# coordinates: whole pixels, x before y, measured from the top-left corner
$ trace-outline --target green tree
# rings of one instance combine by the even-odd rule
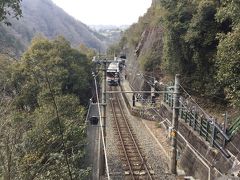
[[[18,70],[14,77],[17,78],[17,87],[19,94],[16,105],[18,108],[31,114],[30,119],[32,127],[26,133],[24,141],[24,152],[20,157],[19,161],[22,173],[21,176],[24,179],[42,178],[47,179],[79,179],[85,176],[87,173],[84,161],[85,135],[84,116],[85,112],[83,108],[80,104],[84,105],[89,94],[90,97],[89,89],[91,84],[90,73],[91,66],[86,56],[71,48],[69,43],[64,38],[60,37],[52,41],[50,41],[42,37],[39,37],[33,40],[32,44],[19,63]],[[19,72],[23,75],[19,79]],[[13,82],[16,84],[16,80]]]
[[[85,149],[86,143],[85,120],[84,116],[86,114],[84,106],[91,94],[90,88],[91,82],[91,65],[87,57],[71,47],[68,41],[61,37],[59,37],[54,40],[50,41],[43,37],[36,37],[27,51],[23,56],[21,60],[9,65],[2,62],[5,80],[0,81],[1,84],[6,84],[5,96],[1,99],[0,103],[4,103],[0,110],[1,115],[0,122],[0,178],[11,179],[76,179],[86,179],[89,172],[85,162]]]
[[[218,71],[217,78],[218,80],[224,88],[226,94],[233,104],[240,106],[240,81],[239,83],[240,76],[239,72],[240,72],[240,33],[240,2],[236,0],[230,0],[226,1],[222,1],[217,14],[217,19],[222,25],[222,31],[218,36],[220,41],[218,46],[217,59],[217,63]]]
[[[45,78],[45,73],[48,73],[50,79],[57,91],[63,93],[72,93],[78,96],[81,103],[84,105],[88,103],[87,97],[91,97],[91,81],[92,83],[91,74],[91,63],[86,56],[80,53],[76,50],[71,48],[70,44],[65,39],[61,37],[51,42],[44,38],[40,37],[33,40],[32,44],[24,55],[22,61],[16,64],[16,70],[13,76],[13,83],[15,87],[17,92],[21,91],[18,97],[19,101],[16,102],[18,107],[25,109],[34,110],[38,105],[37,100],[37,96],[40,87]]]
[[[85,137],[86,136],[84,124],[84,109],[79,106],[79,103],[76,97],[71,95],[58,96],[54,95],[54,100],[50,101],[46,96],[43,100],[41,96],[40,108],[37,108],[31,116],[32,122],[32,127],[25,135],[23,144],[25,151],[21,155],[19,161],[22,179],[61,179],[82,179],[89,172],[85,169],[86,167],[84,161],[84,149],[86,144]],[[46,89],[46,93],[50,93],[49,89]]]
[[[221,30],[221,24],[217,21],[215,17],[217,13],[219,5],[218,1],[206,0],[195,0],[191,1],[185,0],[176,1],[172,0],[168,1],[162,0],[159,2],[167,10],[162,19],[166,31],[164,34],[164,40],[163,61],[162,68],[172,75],[179,73],[182,75],[183,85],[189,89],[189,92],[203,95],[215,101],[224,98],[223,88],[216,80],[217,69],[216,68],[216,57],[218,42],[217,35]]]
[[[0,117],[0,180],[2,176],[2,178],[7,180],[14,179],[14,175],[16,172],[16,163],[14,158],[16,157],[17,151],[17,147],[16,147],[19,142],[21,138],[19,135],[22,126],[17,122],[13,123],[12,118],[13,114],[12,110],[11,105],[14,102],[9,94],[10,89],[10,83],[11,69],[10,71],[11,61],[10,62],[9,59],[4,56],[0,56],[0,108],[0,112],[1,116]]]

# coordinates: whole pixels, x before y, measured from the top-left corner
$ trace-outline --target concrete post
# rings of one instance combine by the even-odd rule
[[[212,124],[211,122],[212,126],[212,130],[211,139],[211,146],[214,147],[214,143],[216,134],[215,122],[214,124],[212,120]]]
[[[155,104],[155,92],[154,94],[155,88],[155,77],[153,77],[153,83],[152,81],[153,84],[151,86],[151,104]]]
[[[178,127],[179,109],[179,96],[180,98],[179,91],[179,85],[180,79],[179,81],[180,75],[178,74],[177,73],[175,77],[174,94],[173,112],[172,121],[171,139],[171,159],[170,170],[172,174],[177,174],[177,133]]]
[[[225,116],[223,128],[224,128],[224,132],[227,133],[227,129],[228,119],[228,115],[226,111],[225,113],[224,117]],[[223,144],[224,149],[226,145],[226,140],[224,137]]]

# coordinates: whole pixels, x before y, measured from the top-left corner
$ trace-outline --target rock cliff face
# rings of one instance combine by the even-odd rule
[[[149,56],[154,56],[155,60],[159,62],[162,60],[163,42],[162,44],[163,31],[162,27],[146,27],[143,32],[137,46],[134,48],[135,47],[130,48],[127,55],[129,60],[127,64],[127,66],[129,77],[129,81],[135,89],[142,90],[149,90],[150,88],[149,84],[145,82],[144,83],[144,79],[149,82],[152,82],[153,78],[150,77],[155,77],[159,79],[161,77],[161,73],[159,67],[157,65],[153,67],[153,71],[149,72],[144,71],[141,66],[141,61],[143,61],[147,54],[152,54]],[[144,75],[144,78],[141,76]]]

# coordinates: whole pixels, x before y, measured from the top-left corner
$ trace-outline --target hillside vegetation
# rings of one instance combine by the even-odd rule
[[[1,49],[6,48],[5,44],[12,46],[12,51],[11,53],[15,52],[15,54],[19,56],[26,48],[30,43],[33,37],[39,34],[46,36],[48,38],[52,39],[60,35],[65,37],[75,47],[83,44],[89,47],[94,49],[104,51],[106,47],[105,42],[109,40],[105,37],[93,31],[88,27],[84,24],[70,16],[66,13],[60,8],[55,5],[51,0],[23,0],[21,3],[22,16],[19,20],[10,18],[7,20],[13,25],[7,26],[2,23],[0,25],[0,35]]]
[[[91,67],[87,56],[70,47],[70,43],[61,37],[51,41],[39,36],[33,40],[30,46],[19,61],[15,62],[10,61],[7,57],[0,56],[0,70],[1,74],[0,79],[1,90],[0,97],[0,155],[0,179],[58,179],[83,179],[88,175],[89,171],[85,162],[86,133],[85,128],[85,107],[91,95]]]
[[[12,55],[12,44],[18,45],[23,42],[14,38],[11,33],[5,29],[0,35],[1,41],[6,42],[0,52],[0,155],[0,178],[5,180],[18,179],[30,180],[35,179],[87,179],[90,172],[86,162],[86,128],[85,124],[86,108],[88,104],[88,99],[92,96],[90,91],[92,83],[91,74],[91,61],[94,51],[83,45],[79,46],[79,50],[72,48],[70,42],[60,36],[51,40],[43,36],[39,35],[32,40],[24,54],[16,62]],[[19,7],[19,1],[12,1],[3,1],[1,8],[8,7],[5,13],[14,16],[16,12],[21,17],[21,10],[10,7]],[[0,23],[6,23],[10,22],[8,18],[4,18],[4,13],[0,15]],[[12,30],[15,22],[11,20],[12,26]],[[23,25],[18,28],[25,28]]]
[[[131,26],[125,33],[117,48],[118,50],[126,48],[134,49],[139,60],[143,71],[150,72],[158,67],[165,76],[173,76],[177,73],[182,74],[181,83],[189,92],[198,96],[203,96],[210,100],[224,104],[230,102],[234,105],[240,107],[240,100],[240,47],[240,1],[232,0],[224,1],[202,0],[182,0],[178,1],[172,0],[157,0],[153,2],[152,6],[144,16],[139,18],[139,22]],[[150,47],[147,53],[141,53],[142,47],[144,43],[146,34],[160,28],[162,30],[159,47],[155,46]]]

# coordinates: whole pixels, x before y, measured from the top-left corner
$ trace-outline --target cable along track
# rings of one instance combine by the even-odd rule
[[[123,153],[123,157],[122,159],[124,163],[123,168],[125,172],[125,179],[140,180],[142,179],[147,180],[154,180],[153,175],[154,173],[147,165],[143,155],[142,154],[133,132],[130,126],[129,121],[124,112],[122,103],[121,102],[119,96],[121,95],[117,94],[111,94],[110,97],[110,101],[113,117],[114,122],[115,120],[116,130],[120,141],[121,149]],[[111,88],[112,91],[113,87],[109,87]],[[114,90],[116,90],[115,86]]]

